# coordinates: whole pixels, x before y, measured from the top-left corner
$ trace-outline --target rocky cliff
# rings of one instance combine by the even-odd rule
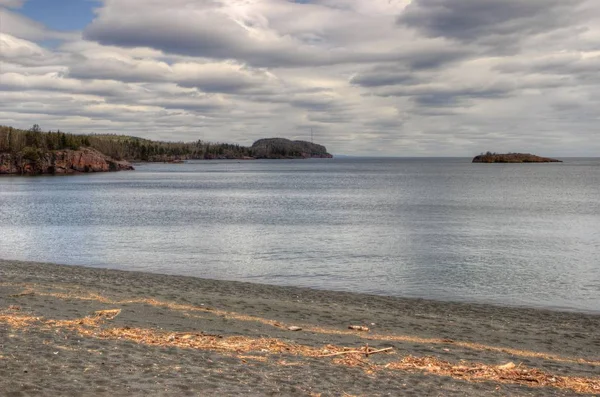
[[[289,158],[332,158],[333,156],[327,152],[327,150],[324,146],[304,141],[293,141],[282,138],[271,138],[267,139],[261,139],[255,142],[251,147],[254,158],[282,159]]]
[[[477,156],[473,159],[472,163],[538,163],[561,162],[560,160],[549,158],[542,157],[530,154],[516,153],[500,154],[492,153],[488,152],[488,153]]]
[[[81,172],[102,172],[128,170],[134,170],[133,166],[126,161],[117,161],[103,154],[96,150],[88,148],[82,148],[78,150],[69,150],[49,151],[45,152],[38,150],[29,150],[15,154],[7,153],[0,153],[0,174],[13,174],[28,175],[51,174],[69,174]]]

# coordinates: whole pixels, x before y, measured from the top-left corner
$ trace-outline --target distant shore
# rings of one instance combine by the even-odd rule
[[[600,393],[600,335],[600,316],[539,310],[417,300],[264,285],[71,266],[0,260],[0,390],[17,395],[125,395],[243,395],[380,395],[570,395],[579,392],[590,394]],[[365,327],[369,330],[351,330],[349,326]]]
[[[256,140],[250,148],[236,144],[204,142],[200,140],[193,142],[177,142],[155,141],[124,135],[91,135],[73,134],[56,131],[43,132],[39,125],[35,124],[30,130],[23,130],[0,125],[0,175],[48,175],[133,170],[130,161],[178,163],[193,159],[227,159],[238,160],[261,159],[290,159],[329,158],[333,157],[324,146],[310,142],[298,140],[293,141],[285,138],[267,138]]]

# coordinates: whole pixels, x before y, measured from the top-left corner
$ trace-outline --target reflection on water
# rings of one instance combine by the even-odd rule
[[[140,165],[136,172],[36,178],[0,177],[0,258],[43,261],[147,271],[402,296],[471,301],[600,312],[600,160],[569,159],[563,164],[489,165],[470,163],[468,159],[338,159],[306,161],[203,162]]]

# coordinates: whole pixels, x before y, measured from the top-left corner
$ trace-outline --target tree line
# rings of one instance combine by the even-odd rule
[[[35,157],[37,153],[58,150],[76,150],[82,147],[92,148],[106,155],[118,160],[143,161],[170,161],[176,159],[202,159],[251,157],[254,153],[252,148],[233,144],[204,142],[200,140],[193,142],[168,142],[154,141],[130,136],[105,134],[101,135],[94,134],[86,135],[80,135],[55,131],[43,132],[40,126],[36,124],[27,131],[6,126],[0,126],[0,153],[19,153]]]

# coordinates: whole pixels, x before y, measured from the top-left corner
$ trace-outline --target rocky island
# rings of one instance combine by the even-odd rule
[[[516,153],[500,154],[488,152],[486,154],[482,154],[475,157],[472,162],[475,163],[540,163],[563,162],[560,160],[550,158],[542,157],[530,154]]]

